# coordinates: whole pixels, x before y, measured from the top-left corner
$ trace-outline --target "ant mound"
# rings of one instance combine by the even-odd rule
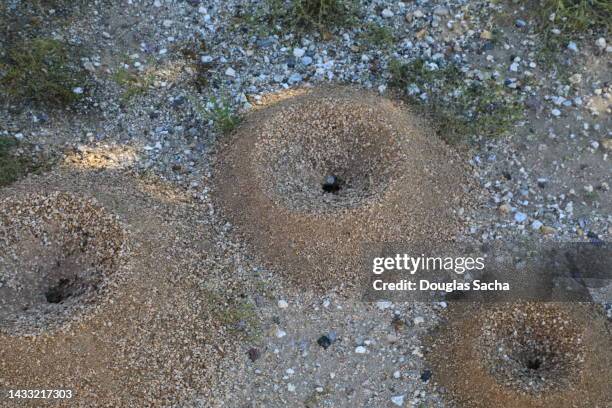
[[[107,213],[93,201],[69,194],[56,192],[47,195],[29,194],[23,196],[3,198],[0,202],[0,301],[0,329],[22,334],[31,333],[60,324],[84,309],[88,305],[94,302],[101,293],[109,278],[118,268],[124,252],[124,232],[115,218]]]
[[[151,175],[142,176],[129,171],[104,170],[96,166],[93,171],[72,164],[58,166],[43,174],[31,175],[0,191],[0,389],[37,389],[42,384],[67,384],[74,394],[69,407],[135,407],[180,406],[197,394],[214,407],[218,388],[222,386],[220,365],[238,360],[240,336],[232,329],[238,322],[238,303],[224,286],[230,279],[212,279],[226,264],[218,263],[216,242],[211,228],[202,222],[206,209],[186,191]],[[246,322],[240,335],[253,327]],[[0,400],[0,407],[12,406]]]
[[[506,305],[477,310],[463,311],[462,315],[453,316],[447,328],[433,341],[434,345],[429,357],[434,367],[438,384],[448,389],[454,402],[463,407],[486,407],[493,406],[516,407],[542,407],[609,406],[612,401],[612,394],[607,384],[610,374],[612,359],[609,352],[612,343],[605,319],[581,304],[562,305],[558,304],[528,304],[519,305]]]
[[[470,183],[462,160],[437,138],[424,122],[416,117],[402,104],[368,92],[347,88],[309,90],[253,112],[220,150],[213,174],[216,203],[222,213],[259,256],[261,261],[307,284],[325,288],[340,282],[341,286],[353,286],[359,278],[357,270],[366,244],[385,242],[451,241],[461,226],[456,210],[465,205],[465,192]]]

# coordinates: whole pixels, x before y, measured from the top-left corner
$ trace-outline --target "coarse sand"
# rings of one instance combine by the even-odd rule
[[[2,248],[0,259],[0,328],[21,334],[37,333],[48,328],[48,324],[61,324],[62,320],[94,301],[97,296],[103,296],[103,289],[114,274],[121,270],[121,259],[126,256],[125,235],[117,221],[106,213],[92,200],[84,200],[72,194],[55,192],[50,194],[22,194],[0,200],[0,244]]]
[[[33,176],[0,191],[1,253],[0,274],[17,279],[11,266],[39,268],[48,279],[0,288],[5,298],[17,302],[8,309],[20,318],[16,326],[10,318],[0,323],[0,390],[19,389],[71,389],[75,395],[71,400],[51,401],[57,406],[143,407],[170,406],[196,398],[213,401],[210,385],[218,378],[218,364],[224,358],[233,358],[236,336],[229,336],[219,320],[204,284],[215,267],[209,227],[201,221],[199,206],[187,195],[154,178],[104,170],[89,171],[59,168],[42,176]],[[63,279],[67,281],[57,295],[45,296],[50,287]],[[32,291],[25,300],[9,294],[19,288]],[[42,400],[21,400],[19,406],[41,406]],[[16,263],[6,257],[5,248],[22,258]],[[2,396],[0,406],[13,407],[16,402]],[[18,311],[14,306],[23,306],[32,300],[32,311]],[[25,240],[23,247],[11,239]]]
[[[468,205],[467,193],[473,189],[464,160],[436,137],[428,123],[415,116],[405,105],[370,92],[344,87],[304,90],[253,112],[218,152],[214,166],[214,198],[219,211],[235,226],[238,236],[244,239],[262,263],[291,278],[294,283],[315,289],[354,288],[365,275],[358,270],[367,244],[387,242],[404,243],[452,241],[461,228],[460,209]]]
[[[432,345],[426,356],[432,368],[434,382],[439,387],[446,389],[450,406],[470,408],[500,407],[515,408],[591,408],[612,406],[612,390],[610,383],[612,366],[610,324],[602,312],[593,304],[573,303],[511,303],[482,305],[465,303],[452,305],[447,316],[447,323],[431,334],[429,341]]]

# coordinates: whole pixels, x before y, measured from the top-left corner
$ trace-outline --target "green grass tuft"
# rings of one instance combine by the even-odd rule
[[[392,30],[387,27],[383,26],[374,23],[370,23],[366,25],[365,30],[361,35],[362,40],[368,43],[379,47],[384,46],[389,46],[393,44],[395,40]]]
[[[482,82],[468,79],[454,63],[435,70],[430,69],[423,59],[417,59],[409,63],[403,64],[396,60],[392,61],[390,65],[391,78],[390,85],[402,91],[411,102],[422,107],[424,112],[431,116],[437,127],[438,136],[451,143],[464,141],[471,136],[495,137],[505,134],[522,115],[523,111],[521,104],[512,100],[503,86],[490,79]],[[416,94],[411,96],[407,89],[417,86],[420,91]],[[418,96],[425,91],[428,97],[425,101]]]
[[[209,304],[208,310],[211,314],[212,318],[223,325],[232,334],[243,337],[254,342],[261,340],[262,334],[261,320],[254,305],[250,303],[245,299],[228,298],[205,288],[205,298]]]
[[[210,98],[210,107],[204,108],[200,101],[193,97],[188,97],[192,105],[201,118],[208,121],[212,121],[217,130],[224,134],[230,134],[241,122],[241,117],[235,114],[226,100],[213,97]]]
[[[121,102],[126,103],[131,99],[146,92],[154,81],[153,75],[141,74],[138,73],[125,68],[120,68],[113,74],[112,78],[122,89]]]
[[[531,9],[536,10],[540,21],[540,25],[544,30],[549,31],[554,27],[561,29],[565,34],[583,32],[588,29],[609,31],[612,26],[612,2],[608,0],[543,0],[539,1],[528,1],[527,6]],[[554,13],[554,19],[550,18]]]
[[[0,92],[11,100],[18,102],[32,102],[43,105],[51,106],[58,105],[65,106],[74,103],[83,96],[76,93],[72,89],[79,87],[85,87],[88,82],[88,73],[80,65],[80,54],[76,48],[56,40],[47,38],[35,38],[17,43],[8,49],[6,56],[0,63]]]
[[[242,26],[247,25],[260,36],[274,34],[284,34],[288,31],[298,35],[313,31],[317,31],[325,35],[338,28],[354,26],[357,21],[359,1],[349,0],[265,0],[252,12],[246,12],[240,18]],[[267,27],[270,31],[264,30],[263,27]]]
[[[15,155],[14,150],[19,144],[15,139],[0,138],[0,187],[6,186],[16,181],[29,172],[36,170],[36,167],[29,158]]]

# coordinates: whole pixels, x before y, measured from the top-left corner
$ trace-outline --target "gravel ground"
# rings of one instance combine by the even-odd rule
[[[87,53],[80,63],[93,75],[93,84],[82,84],[86,98],[71,110],[6,103],[0,106],[0,138],[21,140],[20,154],[38,157],[41,151],[61,162],[47,175],[32,177],[0,191],[0,197],[61,191],[92,197],[125,224],[132,245],[130,273],[117,275],[106,298],[94,301],[94,308],[57,332],[24,338],[2,333],[0,345],[0,388],[74,388],[78,395],[71,405],[90,406],[94,399],[102,406],[243,407],[454,406],[453,397],[424,355],[429,339],[424,335],[438,324],[447,304],[368,304],[330,288],[322,293],[286,280],[260,264],[245,242],[239,240],[211,194],[213,166],[226,139],[219,125],[220,106],[242,115],[303,87],[348,84],[393,97],[389,62],[423,59],[432,71],[456,63],[468,79],[479,82],[491,76],[520,105],[523,116],[504,137],[486,138],[474,133],[472,143],[454,147],[481,191],[474,207],[461,210],[465,225],[458,238],[482,242],[528,238],[570,241],[609,240],[612,230],[610,182],[610,121],[611,39],[601,35],[574,36],[553,51],[560,62],[551,68],[541,61],[537,48],[542,39],[532,15],[518,5],[480,1],[365,1],[356,27],[333,31],[331,35],[307,34],[301,37],[251,27],[245,20],[259,2],[242,1],[114,0],[51,5],[34,16],[26,1],[10,0],[1,6],[0,19],[8,32],[13,23],[28,35],[28,31],[82,45]],[[404,89],[418,99],[451,98],[456,89],[432,83],[430,89]],[[385,43],[364,39],[367,23],[383,26],[394,35]],[[117,82],[118,71],[138,77],[138,88]],[[602,305],[612,316],[612,304],[604,297]],[[11,36],[0,36],[0,47],[7,46]],[[0,399],[0,406],[13,406],[12,402]]]

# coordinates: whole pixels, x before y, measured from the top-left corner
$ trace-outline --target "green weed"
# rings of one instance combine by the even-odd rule
[[[369,23],[366,27],[364,32],[362,33],[361,38],[368,43],[379,47],[384,46],[388,46],[394,43],[395,39],[392,31],[387,27],[378,25],[374,23]]]
[[[262,28],[267,27],[271,29],[272,33],[281,34],[288,31],[300,35],[308,32],[317,31],[323,34],[327,34],[337,28],[348,27],[352,26],[357,22],[357,18],[359,1],[343,0],[265,0],[258,6],[254,12],[246,12],[240,18],[250,27],[256,31],[259,36],[271,34]]]
[[[260,339],[262,335],[261,328],[261,320],[257,313],[255,306],[244,299],[228,299],[210,290],[206,290],[206,298],[209,304],[209,310],[213,318],[224,326],[231,332],[237,335],[245,335],[249,340],[256,341]]]
[[[189,98],[193,107],[201,118],[207,121],[212,121],[217,130],[224,134],[230,133],[241,123],[241,117],[235,114],[226,100],[222,98],[220,99],[213,96],[210,99],[209,107],[204,107],[200,101],[192,97]]]
[[[59,105],[64,106],[69,105],[79,100],[83,96],[74,92],[77,87],[84,88],[89,82],[88,72],[80,66],[80,51],[75,47],[54,39],[44,38],[35,38],[19,42],[8,49],[6,56],[0,63],[0,87],[4,96],[14,101],[23,102],[30,102],[50,106]]]
[[[579,33],[589,29],[610,31],[612,24],[612,3],[608,0],[542,0],[538,1],[527,1],[526,4],[530,10],[536,10],[541,28],[547,31],[554,27],[560,28],[563,33]]]
[[[40,164],[35,164],[29,156],[15,154],[15,149],[19,146],[19,142],[13,139],[4,138],[0,138],[0,187],[6,186],[16,181],[28,173],[42,170],[44,166]]]
[[[495,137],[506,133],[522,115],[522,106],[508,95],[503,85],[496,82],[492,79],[481,81],[469,80],[456,65],[450,64],[443,68],[431,69],[423,59],[418,59],[410,63],[403,64],[396,60],[392,61],[390,65],[391,78],[390,85],[402,91],[412,103],[422,106],[423,112],[434,118],[439,136],[449,142],[460,142],[470,136],[480,135],[487,137]],[[419,88],[412,96],[408,90]],[[427,99],[420,98],[421,93],[426,93]]]
[[[141,74],[122,67],[113,74],[112,78],[122,89],[121,101],[124,103],[138,95],[145,93],[153,82],[154,79],[152,75]]]

